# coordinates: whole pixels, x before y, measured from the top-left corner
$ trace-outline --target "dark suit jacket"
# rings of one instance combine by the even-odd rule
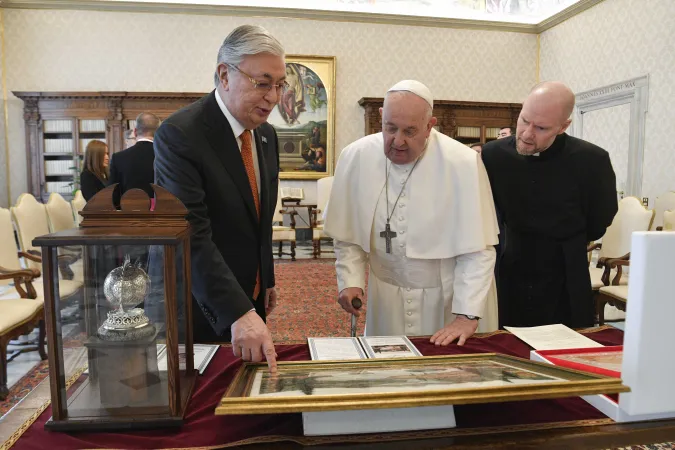
[[[110,164],[110,184],[119,183],[118,191],[120,196],[130,189],[136,188],[144,190],[151,197],[155,196],[150,184],[154,183],[154,152],[153,143],[148,141],[141,141],[130,147],[113,155]]]
[[[264,319],[264,289],[275,286],[272,252],[272,219],[277,197],[279,164],[277,135],[272,126],[266,123],[254,130],[260,175],[261,215],[258,219],[251,190],[236,139],[226,118],[219,107],[213,92],[175,113],[162,123],[155,135],[155,182],[177,196],[189,210],[188,219],[192,226],[191,251],[192,292],[199,309],[193,309],[195,341],[205,341],[198,337],[200,322],[205,316],[217,336],[229,336],[230,325],[254,307]],[[256,302],[252,301],[258,267],[261,271],[261,296]]]
[[[89,201],[92,197],[107,185],[97,177],[94,173],[86,169],[81,172],[80,177],[80,186],[82,194],[86,201]]]

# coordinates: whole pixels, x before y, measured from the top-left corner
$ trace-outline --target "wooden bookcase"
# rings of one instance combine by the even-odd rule
[[[434,116],[438,119],[437,130],[465,144],[476,142],[486,143],[496,138],[500,128],[507,126],[515,127],[522,105],[515,103],[495,103],[440,100],[434,102]],[[381,132],[382,128],[379,108],[383,106],[383,98],[363,97],[358,102],[365,110],[365,135]]]
[[[94,138],[107,142],[111,154],[124,149],[124,131],[134,127],[135,117],[141,112],[151,112],[164,119],[177,110],[201,98],[204,93],[169,93],[165,92],[147,93],[119,92],[12,92],[23,101],[26,138],[26,154],[28,166],[28,183],[30,191],[36,198],[46,201],[51,192],[57,192],[70,200],[74,191],[79,188],[78,184],[84,151],[88,142]]]

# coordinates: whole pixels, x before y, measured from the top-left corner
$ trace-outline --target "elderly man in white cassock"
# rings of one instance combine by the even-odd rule
[[[496,295],[487,295],[493,288],[493,270],[496,256],[494,246],[498,241],[498,227],[489,181],[479,154],[433,128],[438,119],[432,117],[433,101],[429,88],[417,81],[405,79],[387,91],[381,110],[383,131],[357,140],[342,151],[325,213],[324,231],[334,239],[340,305],[349,313],[359,316],[351,301],[364,295],[366,265],[369,265],[366,335],[432,335],[431,342],[437,345],[447,345],[456,339],[461,346],[477,329],[488,308],[492,310],[489,328],[496,329]]]

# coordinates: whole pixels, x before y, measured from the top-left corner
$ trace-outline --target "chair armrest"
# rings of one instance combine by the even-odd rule
[[[656,231],[663,231],[663,226],[657,226],[656,229]]]
[[[602,243],[600,242],[592,242],[588,244],[587,248],[587,252],[591,252],[596,249],[601,249],[602,247]]]
[[[18,257],[22,257],[35,262],[42,262],[41,255],[41,253],[37,251],[33,250],[29,250],[28,252],[18,252]]]
[[[607,263],[608,269],[616,269],[617,274],[612,280],[611,284],[617,286],[620,284],[620,280],[622,275],[622,267],[631,265],[629,259],[619,258],[616,259],[610,259]]]
[[[290,216],[290,227],[291,229],[295,229],[296,224],[295,217],[299,214],[297,211],[290,209],[282,209],[278,211],[282,214]]]
[[[0,280],[13,279],[15,289],[19,294],[21,298],[32,299],[37,298],[37,294],[32,284],[32,280],[40,276],[40,271],[36,269],[29,269],[11,270],[1,267],[0,268]],[[26,287],[24,290],[21,283],[25,283]]]

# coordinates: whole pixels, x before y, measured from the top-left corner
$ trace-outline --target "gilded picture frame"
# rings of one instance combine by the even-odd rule
[[[280,179],[307,179],[314,180],[333,175],[334,170],[335,140],[335,98],[336,58],[331,56],[318,56],[286,55],[286,80],[289,86],[281,92],[281,98],[267,120],[275,129],[279,138]]]
[[[500,354],[484,354],[385,359],[370,359],[346,361],[309,361],[279,362],[277,375],[270,375],[265,363],[244,363],[221,399],[215,411],[216,415],[245,414],[263,414],[392,408],[514,401],[626,392],[630,389],[622,385],[620,379],[564,368]]]

